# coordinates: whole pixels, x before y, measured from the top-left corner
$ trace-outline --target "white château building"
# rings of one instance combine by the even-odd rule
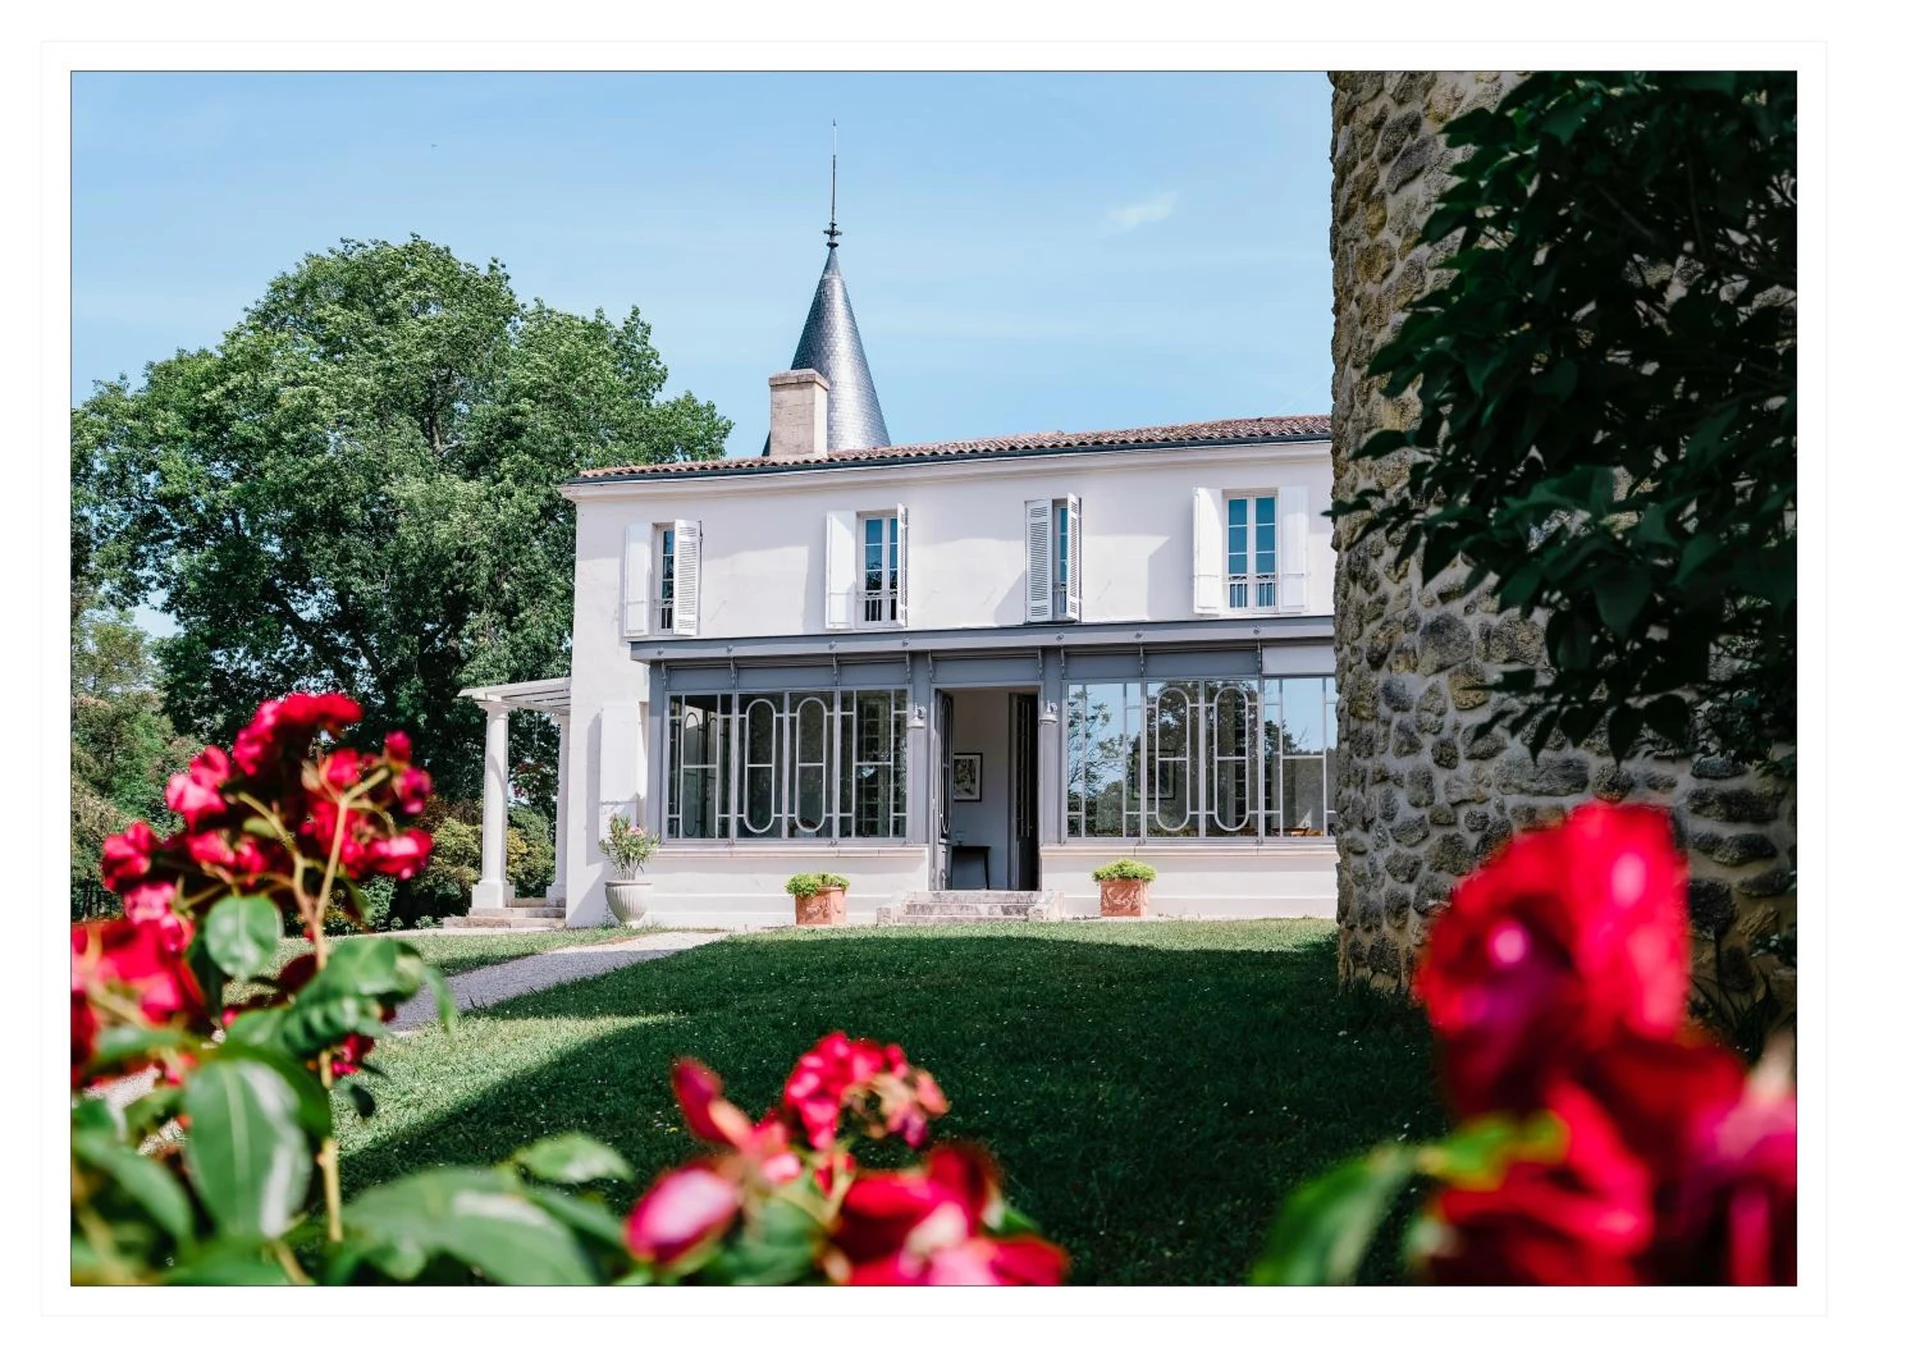
[[[652,917],[667,924],[741,926],[793,921],[783,882],[794,871],[834,871],[849,877],[848,918],[858,923],[920,891],[982,889],[1033,893],[1065,915],[1098,913],[1094,867],[1125,855],[1156,866],[1155,913],[1192,916],[1334,915],[1336,865],[1330,811],[1336,776],[1329,418],[1272,416],[1076,434],[1056,433],[891,446],[839,266],[837,232],[830,226],[827,262],[790,369],[771,377],[769,433],[763,456],[590,471],[563,487],[578,511],[571,677],[470,691],[489,712],[481,913],[505,908],[506,712],[521,707],[552,713],[562,730],[556,902],[571,926],[603,922],[609,865],[596,846],[612,813],[627,813],[663,839],[648,871]]]

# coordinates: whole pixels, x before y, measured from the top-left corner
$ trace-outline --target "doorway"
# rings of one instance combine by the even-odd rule
[[[1037,726],[1038,694],[1033,690],[963,688],[936,692],[935,740],[941,777],[934,795],[935,854],[932,874],[934,890],[1037,890],[1039,871]]]

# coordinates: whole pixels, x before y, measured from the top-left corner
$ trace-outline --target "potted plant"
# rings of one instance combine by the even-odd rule
[[[639,926],[647,914],[646,892],[652,884],[637,878],[659,845],[659,839],[648,830],[636,828],[626,816],[616,813],[609,818],[607,836],[599,841],[600,851],[613,863],[615,875],[606,883],[606,894],[609,910],[617,922],[627,926]]]
[[[1120,859],[1098,868],[1091,874],[1100,886],[1101,917],[1119,917],[1140,918],[1149,915],[1149,886],[1158,874],[1151,865],[1132,859]]]
[[[786,891],[793,897],[796,925],[839,925],[845,923],[845,892],[851,883],[846,877],[831,873],[799,873],[790,877],[785,884]]]

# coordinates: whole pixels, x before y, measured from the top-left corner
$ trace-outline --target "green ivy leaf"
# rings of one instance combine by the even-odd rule
[[[1416,1150],[1412,1147],[1385,1146],[1307,1182],[1287,1199],[1274,1225],[1265,1253],[1255,1266],[1250,1280],[1256,1285],[1350,1285],[1384,1217],[1413,1174]]]
[[[272,962],[282,937],[281,909],[270,900],[257,895],[226,898],[216,903],[206,916],[201,931],[210,957],[229,977],[246,978],[261,974]]]
[[[262,1059],[235,1057],[223,1051],[222,1058],[205,1063],[189,1077],[181,1105],[192,1126],[183,1151],[187,1170],[200,1199],[222,1234],[246,1238],[277,1238],[291,1225],[305,1197],[312,1173],[312,1149],[300,1120],[300,1093],[274,1065]]]
[[[575,1184],[601,1180],[630,1181],[633,1176],[633,1169],[618,1152],[603,1142],[579,1132],[565,1132],[536,1141],[517,1150],[510,1160],[535,1178],[554,1183]]]
[[[1651,594],[1653,581],[1645,570],[1628,567],[1607,571],[1594,581],[1594,601],[1603,623],[1615,636],[1624,637],[1634,634],[1634,624]]]

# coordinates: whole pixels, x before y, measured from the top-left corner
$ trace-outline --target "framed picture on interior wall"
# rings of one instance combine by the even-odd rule
[[[953,801],[976,802],[981,799],[981,773],[983,756],[978,753],[957,753],[952,756],[951,771]]]

